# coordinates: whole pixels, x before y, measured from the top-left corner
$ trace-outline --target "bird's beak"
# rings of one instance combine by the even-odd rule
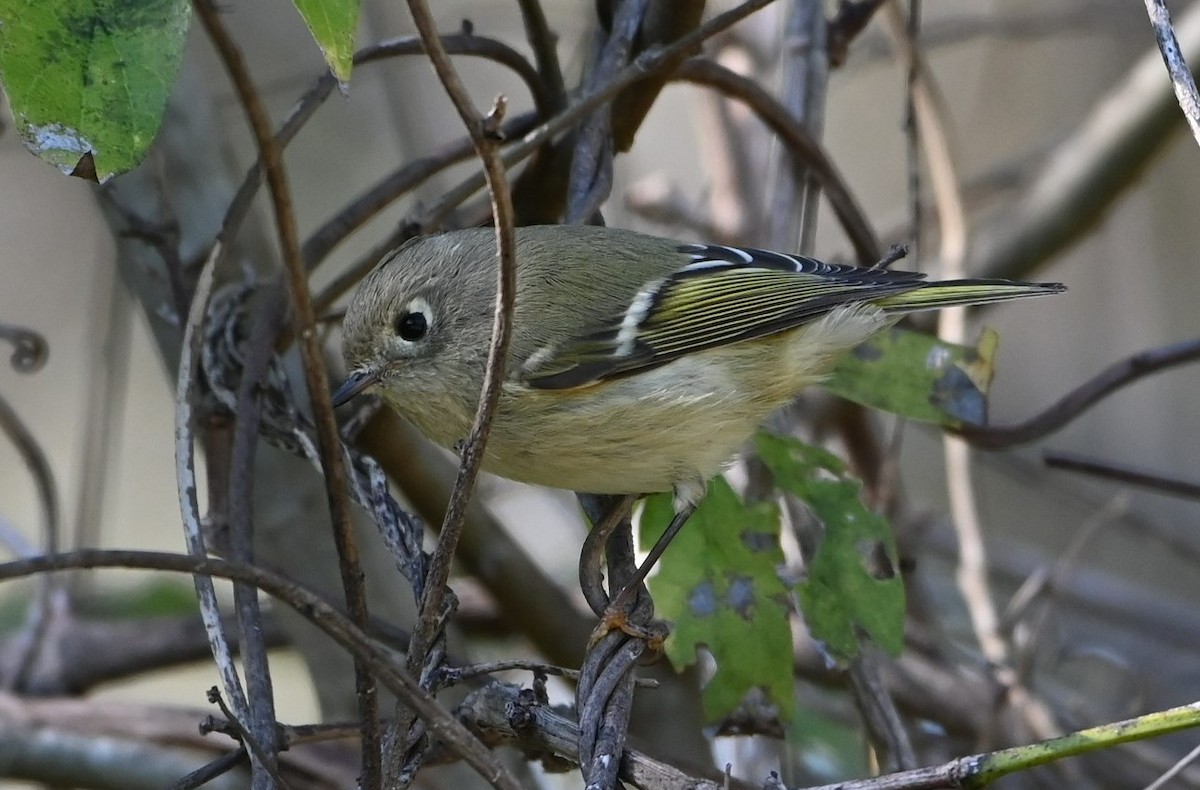
[[[332,395],[332,406],[338,407],[344,404],[378,381],[381,374],[381,369],[362,369],[353,371]]]

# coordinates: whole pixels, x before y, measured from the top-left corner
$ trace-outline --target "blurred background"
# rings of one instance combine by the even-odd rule
[[[1020,584],[1040,573],[1050,580],[1006,636],[1028,687],[1054,711],[1061,732],[1200,698],[1197,502],[1045,468],[1043,450],[1066,451],[1200,481],[1200,368],[1185,367],[1151,376],[1102,402],[1053,435],[1021,449],[971,455],[996,607],[1003,614]],[[60,174],[24,151],[6,115],[0,141],[0,321],[41,332],[49,343],[49,362],[33,376],[0,365],[0,391],[44,452],[58,489],[66,544],[182,551],[173,456],[173,374],[154,338],[166,316],[148,314],[124,288],[132,262],[118,275],[119,243],[91,185]],[[1047,200],[1045,176],[1077,154],[1085,162],[1097,137],[1127,128],[1132,96],[1171,95],[1141,4],[1111,1],[990,2],[928,0],[922,4],[923,47],[944,110],[968,214],[967,266],[1023,233]],[[995,328],[1002,338],[990,412],[994,423],[1015,422],[1040,411],[1106,366],[1138,351],[1197,336],[1200,152],[1174,106],[1167,122],[1141,130],[1145,151],[1132,145],[1111,155],[1139,162],[1116,188],[1098,181],[1084,219],[1064,216],[1070,242],[1054,254],[1029,256],[1018,276],[1067,283],[1065,296],[989,308],[970,322]],[[608,223],[694,241],[705,235],[766,247],[772,243],[765,203],[785,156],[746,109],[699,87],[671,84],[656,101],[630,152],[616,158],[615,185],[603,212]],[[286,152],[301,231],[307,234],[383,174],[460,136],[461,125],[424,58],[397,58],[356,69],[348,94],[328,99]],[[829,72],[821,139],[882,238],[908,240],[905,66],[880,15],[851,45],[845,63]],[[949,518],[941,434],[922,425],[904,429],[898,471],[904,494],[902,543],[921,546],[909,587],[942,631],[922,634],[982,677],[989,673],[955,582],[956,540]],[[755,781],[781,767],[788,781],[832,781],[866,766],[852,709],[826,683],[799,689],[803,715],[785,746],[718,738],[713,755],[688,753],[694,764],[735,762],[735,775]],[[223,18],[244,49],[277,124],[325,66],[299,17],[285,0],[226,4]],[[487,479],[482,489],[491,512],[539,568],[577,602],[575,567],[584,529],[569,496]],[[195,24],[172,106],[202,146],[216,145],[234,186],[255,157],[242,113],[207,39]],[[319,669],[319,651],[283,617],[292,644],[271,654],[279,720],[298,723],[353,714],[352,677]],[[189,612],[190,580],[106,571],[73,579],[80,612],[109,618]],[[705,52],[777,93],[791,40],[784,34],[792,3],[781,0],[708,45]],[[547,652],[502,610],[484,572],[469,564],[460,583],[466,616],[461,648],[472,656]],[[103,683],[92,698],[201,708],[217,673],[201,658],[185,667]],[[43,517],[29,473],[11,442],[0,443],[0,527],[9,553],[37,550]],[[428,205],[475,166],[468,163],[434,176],[342,244],[313,279],[318,291],[421,205]],[[261,550],[269,563],[338,589],[328,545],[264,516]],[[476,31],[529,53],[516,3],[438,0],[439,28],[455,32],[468,18]],[[592,3],[543,0],[569,86],[578,83],[596,23]],[[478,105],[505,93],[513,116],[533,106],[520,80],[485,60],[455,59]],[[412,32],[403,4],[366,0],[358,45]],[[1151,778],[1196,743],[1186,734],[1140,746],[1128,775]],[[944,757],[1008,743],[1002,734],[971,732],[916,714],[930,740],[952,732]],[[852,262],[853,251],[826,205],[822,206],[812,254]],[[1107,786],[1103,771],[1020,776],[1010,786]],[[34,584],[7,584],[0,591],[8,634],[21,628]],[[939,271],[936,213],[927,204],[924,243],[902,267]],[[374,595],[402,597],[382,550],[367,571]],[[322,500],[290,500],[291,470],[258,484],[296,512]],[[186,176],[153,159],[141,175],[186,195]],[[875,430],[890,441],[894,421],[877,416]],[[1192,16],[1192,3],[1176,3],[1176,21]],[[270,240],[269,215],[260,200],[258,219]],[[199,209],[179,203],[173,209],[184,218]],[[729,5],[710,1],[708,15]]]

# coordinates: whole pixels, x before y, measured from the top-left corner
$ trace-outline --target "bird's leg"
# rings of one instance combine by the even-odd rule
[[[653,645],[660,644],[665,637],[663,629],[631,622],[629,615],[637,605],[638,595],[648,574],[671,542],[697,507],[689,502],[678,506],[673,519],[654,545],[646,558],[607,606],[599,623],[589,639],[589,645],[594,645],[606,634],[614,630],[620,630],[634,637],[648,640]]]
[[[695,511],[697,506],[687,503],[677,510],[672,520],[652,548],[646,558],[636,571],[609,605],[608,610],[627,608],[633,603],[639,587],[645,580],[651,570],[682,527]]]

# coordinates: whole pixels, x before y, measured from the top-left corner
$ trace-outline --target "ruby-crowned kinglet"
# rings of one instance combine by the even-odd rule
[[[729,246],[687,244],[624,230],[581,226],[539,226],[516,229],[517,295],[505,380],[485,454],[484,469],[514,480],[591,493],[630,494],[674,490],[679,506],[695,506],[707,483],[766,417],[829,371],[838,356],[910,312],[1058,293],[1064,286],[993,280],[923,281],[923,274],[824,263],[810,258]],[[344,322],[344,348],[350,376],[333,397],[339,405],[370,386],[431,440],[450,448],[468,435],[482,384],[491,328],[498,265],[492,229],[471,229],[416,239],[389,253],[365,279],[349,305]]]

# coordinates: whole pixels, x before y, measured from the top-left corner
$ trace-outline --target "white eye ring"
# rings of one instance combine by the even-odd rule
[[[414,297],[395,316],[393,326],[397,340],[404,345],[414,345],[425,338],[434,324],[434,317],[432,307],[424,298]]]

